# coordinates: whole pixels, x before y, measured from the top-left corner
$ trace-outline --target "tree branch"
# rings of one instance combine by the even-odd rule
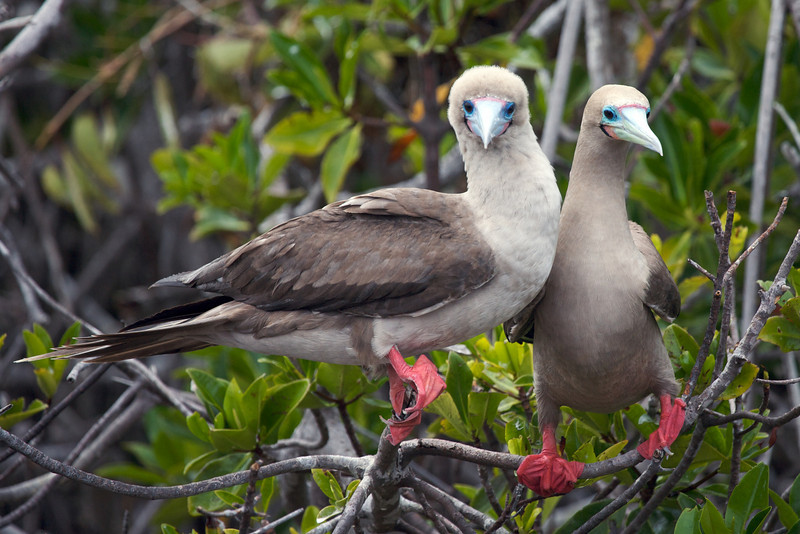
[[[30,21],[0,53],[0,83],[28,56],[39,46],[50,32],[60,23],[62,10],[65,0],[46,0],[37,11]]]
[[[117,494],[152,500],[170,499],[187,497],[250,482],[250,470],[242,471],[205,480],[181,485],[153,487],[125,483],[98,476],[65,464],[50,457],[0,427],[0,442],[22,454],[38,465],[51,472],[83,484]],[[280,461],[260,468],[258,472],[258,480],[286,473],[308,471],[312,469],[327,469],[345,471],[354,476],[361,476],[369,463],[370,457],[357,458],[334,455],[315,455]]]

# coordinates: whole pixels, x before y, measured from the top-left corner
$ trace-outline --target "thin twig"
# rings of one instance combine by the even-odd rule
[[[300,508],[286,515],[259,528],[250,534],[266,534],[269,532],[274,531],[277,527],[282,525],[298,517],[302,516],[304,512],[304,508]]]
[[[634,483],[615,499],[601,510],[584,523],[581,527],[576,530],[574,534],[581,534],[588,533],[593,529],[599,525],[619,509],[627,504],[648,482],[656,477],[660,470],[661,463],[664,455],[662,450],[657,450],[644,473],[639,476]]]
[[[61,12],[65,0],[46,0],[39,8],[31,20],[0,53],[0,81],[8,75],[28,56],[42,43],[47,36],[61,21]]]
[[[696,41],[694,35],[689,35],[684,48],[684,56],[666,89],[664,90],[659,99],[653,107],[648,120],[652,123],[661,112],[669,101],[674,93],[681,85],[682,80],[686,73],[689,69],[696,46]]]
[[[364,452],[363,448],[356,434],[356,432],[349,414],[347,411],[347,403],[341,400],[337,400],[336,405],[341,419],[347,435],[354,450],[357,456],[363,456]]]
[[[716,277],[691,258],[687,258],[687,262],[707,278],[714,284]]]
[[[759,97],[758,117],[755,138],[754,158],[751,190],[751,200],[748,215],[750,220],[760,228],[764,215],[764,208],[772,166],[772,144],[774,128],[773,104],[776,100],[782,64],[783,33],[785,17],[785,0],[772,0]],[[742,319],[746,320],[753,315],[756,305],[756,288],[761,269],[761,251],[757,251],[745,268],[743,287]]]
[[[800,405],[793,408],[780,416],[772,417],[765,416],[761,414],[744,411],[740,411],[727,415],[722,415],[709,410],[704,413],[703,420],[707,426],[718,426],[745,419],[751,420],[761,424],[767,430],[772,428],[779,427],[792,421],[800,416]]]
[[[241,471],[201,481],[179,485],[152,487],[125,483],[98,476],[65,464],[50,457],[0,427],[0,441],[25,456],[38,465],[51,472],[65,477],[85,485],[122,495],[154,500],[182,498],[230,487],[249,482],[250,470]],[[313,469],[327,469],[344,471],[358,477],[366,468],[369,458],[357,458],[333,455],[316,455],[295,458],[281,461],[259,468],[258,480],[286,473],[306,471]]]
[[[78,397],[90,387],[110,368],[111,364],[99,364],[91,374],[71,391],[57,404],[45,412],[41,419],[24,434],[22,438],[25,442],[32,439],[44,430],[47,426],[53,420]],[[0,464],[13,454],[13,450],[6,450],[0,457]],[[7,475],[4,472],[0,477],[0,481]]]
[[[548,107],[544,122],[540,144],[542,149],[547,157],[552,160],[555,155],[558,142],[560,128],[568,90],[570,75],[584,7],[584,0],[574,0],[567,5],[553,76],[553,81],[548,94]]]
[[[239,534],[249,534],[251,520],[256,510],[254,510],[257,494],[257,477],[258,471],[264,462],[258,458],[250,467],[250,477],[245,496],[244,502],[241,508],[241,517],[239,525]]]
[[[635,86],[641,90],[646,86],[673,38],[674,34],[678,27],[678,23],[684,23],[688,21],[690,12],[693,11],[699,0],[683,0],[678,8],[669,14],[664,21],[661,29],[661,33],[655,41],[649,60],[638,80]]]
[[[350,531],[358,516],[362,509],[363,505],[373,488],[373,483],[372,478],[368,472],[364,476],[345,507],[332,534],[345,534]]]
[[[652,512],[669,496],[672,490],[689,468],[697,454],[703,441],[706,429],[701,420],[697,425],[693,433],[692,437],[683,457],[676,468],[672,472],[665,482],[658,487],[656,491],[647,503],[641,509],[636,517],[631,520],[623,534],[633,534],[639,532],[641,528],[647,520]]]

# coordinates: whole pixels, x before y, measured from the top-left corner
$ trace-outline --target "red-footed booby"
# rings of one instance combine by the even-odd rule
[[[559,236],[555,260],[540,301],[503,325],[511,341],[533,334],[535,390],[543,448],[540,454],[527,456],[518,470],[518,479],[541,496],[570,492],[584,468],[582,463],[565,461],[557,452],[555,431],[561,419],[560,406],[566,405],[582,411],[609,413],[636,402],[652,393],[661,398],[661,426],[637,450],[646,458],[651,458],[656,449],[670,446],[679,433],[684,421],[685,403],[680,399],[671,400],[679,388],[653,312],[671,322],[680,312],[680,295],[671,275],[648,236],[638,224],[628,221],[625,203],[624,166],[630,142],[663,154],[660,142],[648,125],[649,103],[645,96],[631,86],[609,85],[599,89],[587,100],[559,225]]]
[[[441,393],[445,386],[434,365],[423,355],[410,367],[401,354],[413,355],[455,344],[490,329],[521,311],[540,292],[554,259],[561,198],[551,166],[539,146],[530,123],[527,88],[519,77],[500,67],[475,67],[465,72],[452,86],[447,117],[456,133],[467,176],[467,191],[455,195],[419,189],[387,189],[350,198],[288,221],[202,267],[165,278],[153,286],[184,286],[220,295],[213,298],[166,310],[112,334],[94,335],[29,360],[51,357],[81,357],[93,362],[106,362],[200,349],[212,345],[228,345],[267,354],[370,367],[385,366],[390,378],[390,396],[395,413],[390,425],[392,443],[398,444],[421,419],[421,410]]]

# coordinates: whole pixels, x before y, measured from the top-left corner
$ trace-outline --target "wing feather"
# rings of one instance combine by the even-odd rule
[[[417,314],[453,301],[482,286],[494,277],[495,266],[491,250],[475,227],[459,196],[424,190],[394,189],[363,195],[331,205],[283,224],[197,270],[169,277],[154,285],[184,285],[224,295],[267,311],[284,310],[307,310],[323,312],[338,312],[367,316],[387,316]]]

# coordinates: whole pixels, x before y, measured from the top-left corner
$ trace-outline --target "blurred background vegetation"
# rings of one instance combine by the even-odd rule
[[[568,1],[454,0],[299,1],[269,0],[71,0],[62,9],[60,24],[27,60],[0,81],[0,231],[5,260],[0,263],[0,405],[16,402],[0,424],[20,436],[48,405],[74,387],[63,382],[64,367],[11,365],[27,351],[43,350],[78,320],[106,331],[193,296],[172,290],[145,291],[149,283],[169,274],[194,268],[282,221],[358,191],[400,184],[463,191],[463,169],[445,113],[449,84],[468,66],[490,63],[513,68],[529,84],[533,129],[556,149],[550,156],[564,190],[584,102],[595,87],[609,82],[636,85],[652,100],[654,129],[664,145],[664,157],[634,150],[630,158],[629,213],[653,235],[682,291],[683,312],[666,334],[679,379],[685,378],[696,356],[712,296],[712,285],[686,263],[689,257],[713,272],[718,258],[703,191],[712,190],[723,213],[726,190],[739,193],[732,257],[771,219],[783,195],[790,197],[789,210],[759,260],[760,277],[771,279],[800,223],[800,141],[795,121],[800,117],[800,5],[786,1],[786,20],[781,27],[775,116],[763,220],[750,220],[757,124],[770,24],[770,2],[759,0],[580,0]],[[197,393],[196,408],[213,419],[212,428],[152,399],[86,465],[107,475],[148,484],[185,482],[245,468],[255,459],[289,454],[268,446],[292,435],[312,408],[326,416],[333,436],[326,446],[339,453],[373,452],[389,408],[384,392],[355,369],[214,348],[191,355],[148,360],[168,384]],[[800,532],[800,486],[780,499],[800,471],[797,422],[772,438],[754,431],[744,436],[742,471],[759,474],[742,480],[741,495],[770,490],[783,502],[760,499],[725,512],[733,426],[718,428],[686,477],[686,490],[666,501],[647,523],[648,532],[673,532],[678,520],[742,533],[784,528]],[[450,384],[467,383],[466,389],[451,388],[427,417],[430,432],[489,448],[522,454],[539,447],[534,408],[526,400],[531,391],[530,346],[508,346],[497,334],[468,341],[462,351],[432,355]],[[196,506],[219,511],[241,502],[244,487],[172,503],[141,503],[66,483],[55,488],[15,522],[23,531],[104,532],[122,525],[124,510],[132,510],[128,532],[154,531],[163,521],[183,530],[204,528]],[[571,412],[564,429],[568,455],[586,461],[617,454],[631,434],[654,427],[643,406],[602,417]],[[260,509],[275,517],[308,506],[292,526],[299,531],[340,511],[348,490],[319,473],[312,492],[304,478],[262,483]],[[62,458],[129,384],[112,372],[63,412],[38,444],[50,454]],[[419,465],[446,490],[496,518],[491,496],[505,502],[510,485],[503,474],[438,460]],[[633,479],[628,471],[567,497],[532,503],[515,521],[521,533],[561,526],[601,488]],[[797,336],[761,346],[758,362],[770,376],[796,377]],[[23,485],[41,472],[23,464],[7,471],[0,486],[0,516],[14,512],[36,489]],[[0,2],[0,18],[11,20],[36,13],[40,1]],[[774,388],[769,407],[778,414],[800,402],[791,388]],[[41,302],[13,265],[16,261],[63,309]],[[236,410],[248,410],[245,391],[259,391],[255,418],[235,427]],[[754,374],[729,399],[748,393],[745,404],[760,405],[762,389],[748,390]],[[19,30],[0,28],[0,46],[7,45]],[[266,409],[282,398],[284,415]],[[574,53],[560,59],[569,42],[578,42]],[[553,107],[555,94],[563,96],[563,107]],[[556,126],[542,130],[550,113]],[[731,412],[728,399],[716,409]],[[739,286],[739,296],[756,288]]]

